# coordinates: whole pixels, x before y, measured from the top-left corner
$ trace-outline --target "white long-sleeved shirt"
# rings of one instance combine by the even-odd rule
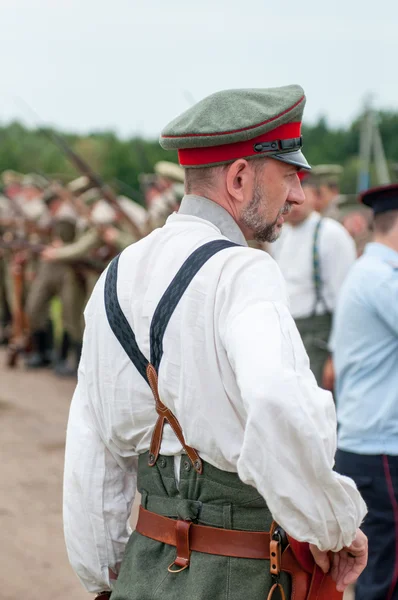
[[[314,281],[313,252],[315,229],[321,218],[318,213],[314,212],[304,221],[295,227],[288,224],[284,225],[280,238],[271,246],[271,253],[277,262],[286,281],[289,306],[293,318],[305,318],[315,314],[323,314],[327,312],[333,312],[336,306],[338,295],[348,271],[356,260],[356,253],[355,244],[349,234],[341,224],[330,218],[322,218],[318,240],[319,268],[321,279],[321,301],[317,303],[316,292]]]
[[[296,539],[314,543],[321,549],[336,550],[350,544],[366,512],[366,508],[353,482],[333,472],[336,437],[335,411],[331,395],[317,386],[298,332],[288,310],[284,281],[274,260],[266,253],[246,247],[242,233],[230,215],[215,203],[196,196],[185,196],[179,213],[170,216],[165,226],[125,250],[119,260],[118,293],[120,305],[135,334],[141,351],[148,357],[150,323],[158,302],[182,263],[198,247],[211,240],[227,238],[244,246],[221,251],[205,264],[190,284],[169,322],[164,339],[164,352],[159,371],[159,389],[162,400],[174,413],[181,424],[187,444],[197,449],[204,460],[221,469],[238,473],[242,481],[255,487],[265,499],[275,519]],[[97,285],[85,311],[86,327],[77,385],[71,407],[67,435],[64,486],[64,528],[70,562],[87,590],[95,592],[110,587],[108,570],[121,561],[129,534],[128,518],[136,489],[137,455],[148,450],[157,415],[150,388],[131,363],[109,326],[104,311],[104,274]],[[164,455],[179,455],[182,450],[173,432],[166,425],[161,450]]]

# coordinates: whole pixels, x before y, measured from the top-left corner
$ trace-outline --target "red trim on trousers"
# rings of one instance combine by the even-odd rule
[[[398,581],[398,504],[395,495],[387,455],[382,455],[383,462],[384,472],[390,499],[393,511],[394,518],[395,538],[395,558],[392,582],[390,586],[388,595],[386,600],[391,600],[393,597],[394,591]]]

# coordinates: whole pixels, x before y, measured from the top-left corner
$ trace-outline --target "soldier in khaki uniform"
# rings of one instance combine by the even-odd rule
[[[184,170],[177,164],[167,161],[160,161],[154,165],[154,171],[157,176],[155,183],[158,192],[152,199],[148,211],[148,232],[164,225],[168,216],[178,209],[179,203],[182,199],[183,193],[181,195],[181,186],[184,182]]]
[[[69,336],[73,346],[80,345],[81,329],[79,323],[85,295],[83,286],[73,268],[67,263],[60,265],[41,260],[39,264],[37,275],[33,282],[27,299],[26,310],[32,334],[35,352],[26,362],[28,367],[35,368],[49,365],[52,361],[48,351],[52,344],[49,338],[48,319],[50,302],[53,297],[58,296],[61,300],[63,329]],[[52,244],[56,247],[60,247],[73,241],[76,231],[76,214],[71,206],[67,205],[51,188],[46,194],[44,198],[52,218]],[[80,356],[79,347],[76,350]]]
[[[6,275],[6,252],[0,248],[0,344],[5,342],[7,337],[6,332],[8,321],[8,317],[10,309],[7,300]],[[7,230],[6,226],[7,221],[11,215],[10,201],[4,196],[0,194],[0,241],[3,240]]]
[[[76,328],[73,336],[77,360],[80,355],[82,332],[82,315],[86,297],[91,294],[101,272],[106,266],[110,258],[137,240],[123,220],[119,219],[114,209],[102,198],[100,190],[92,188],[80,195],[79,199],[86,207],[86,222],[87,226],[75,240],[61,246],[50,246],[43,251],[42,256],[46,263],[55,269],[68,267],[68,284],[66,288],[68,293],[77,286],[75,281],[77,274],[84,283],[82,294],[74,294],[73,319]],[[120,196],[118,200],[120,204],[130,215],[144,234],[144,228],[146,224],[146,213],[144,209],[126,197]],[[67,361],[57,367],[56,371],[58,375],[65,376],[76,375],[78,360],[70,367]],[[79,265],[79,261],[92,262],[92,267]]]
[[[44,251],[43,256],[47,261],[64,262],[72,262],[89,257],[97,261],[103,261],[103,268],[105,268],[110,256],[109,247],[113,248],[113,254],[116,254],[132,243],[137,242],[137,237],[133,235],[123,220],[119,219],[114,210],[102,197],[100,190],[93,188],[82,194],[80,198],[88,209],[89,225],[73,243],[57,248],[50,247]],[[146,223],[146,213],[142,207],[125,197],[121,196],[117,199],[126,212],[130,210],[130,215],[144,235]],[[89,273],[88,291],[91,293],[99,274],[93,272]],[[108,250],[104,247],[108,244]]]
[[[325,217],[332,218],[338,221],[340,220],[340,215],[339,206],[344,201],[344,197],[340,193],[339,183],[343,169],[340,165],[332,165],[325,164],[313,166],[311,173],[311,182],[316,188],[316,199],[315,210]]]
[[[9,242],[13,235],[11,228],[16,216],[15,210],[13,207],[13,198],[21,191],[21,181],[24,175],[8,169],[1,174],[1,181],[3,185],[4,194],[0,194],[0,240]],[[10,333],[9,329],[10,322],[9,318],[11,314],[12,306],[12,282],[9,273],[9,266],[12,255],[9,251],[0,249],[0,343],[6,343]]]

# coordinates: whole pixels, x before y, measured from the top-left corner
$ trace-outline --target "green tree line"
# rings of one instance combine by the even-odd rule
[[[109,183],[127,195],[139,191],[139,174],[152,172],[154,164],[160,160],[168,160],[177,162],[177,153],[164,151],[156,140],[149,140],[135,137],[128,139],[118,138],[113,131],[95,131],[86,135],[79,135],[72,133],[61,133],[73,149],[86,159],[95,170]],[[17,122],[0,125],[0,172],[9,169],[24,173],[39,173],[66,181],[78,175],[74,168],[49,137],[50,130],[38,129],[30,129]],[[344,193],[355,193],[359,163],[358,156],[359,150],[360,122],[359,118],[347,127],[331,127],[325,118],[320,118],[316,124],[303,126],[304,146],[305,155],[311,164],[333,163],[342,165],[344,169],[341,188]],[[378,115],[378,121],[392,180],[398,180],[398,112],[381,111]],[[371,172],[371,184],[376,183],[374,172]]]

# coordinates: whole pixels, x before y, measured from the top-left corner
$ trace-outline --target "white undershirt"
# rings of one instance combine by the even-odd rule
[[[319,258],[319,266],[321,277],[321,293],[322,301],[316,304],[316,293],[314,281],[313,256],[313,249],[315,229],[321,217],[314,211],[305,221],[295,227],[285,223],[280,238],[269,249],[278,264],[286,281],[290,310],[293,318],[303,318],[311,316],[314,312],[321,314],[328,312],[334,312],[339,291],[348,271],[356,259],[355,243],[342,225],[329,218],[323,218],[320,227],[318,240]]]
[[[266,500],[274,518],[296,539],[315,543],[319,548],[336,550],[351,543],[366,511],[365,506],[352,481],[332,471],[336,446],[336,421],[332,396],[317,386],[298,332],[288,310],[284,281],[274,260],[264,252],[243,246],[224,250],[211,258],[193,279],[168,324],[163,342],[164,352],[159,371],[159,389],[162,400],[174,413],[181,424],[187,444],[197,449],[202,458],[220,469],[238,473],[242,481],[255,487]],[[109,587],[108,567],[113,568],[122,558],[130,532],[128,520],[136,489],[137,455],[147,451],[157,416],[153,397],[147,384],[132,364],[110,328],[105,315],[103,274],[99,281],[85,310],[86,327],[77,385],[71,407],[67,436],[64,488],[64,522],[66,543],[71,564],[87,590],[96,592]],[[124,250],[119,261],[118,296],[121,307],[135,333],[140,350],[148,357],[150,323],[158,302],[182,263],[198,247],[209,241],[222,238],[245,244],[241,231],[226,211],[205,198],[189,196],[182,201],[181,214],[172,214],[165,226]],[[161,451],[165,455],[180,455],[181,447],[170,428],[166,426]]]

